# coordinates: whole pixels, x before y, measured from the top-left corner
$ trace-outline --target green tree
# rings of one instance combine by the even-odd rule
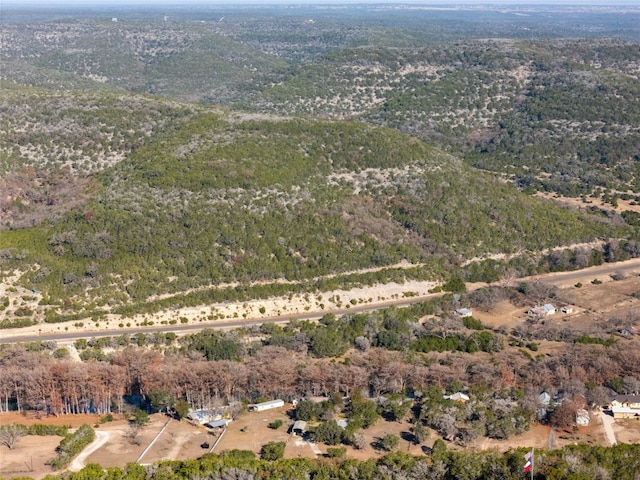
[[[360,390],[357,390],[352,393],[348,411],[350,427],[355,428],[367,428],[374,424],[378,420],[380,416],[377,410],[377,406],[374,401],[365,399]]]
[[[421,421],[417,421],[412,430],[414,443],[416,444],[420,444],[424,442],[428,439],[429,435],[429,431],[428,430]]]
[[[307,421],[317,418],[319,411],[319,407],[317,403],[309,400],[302,400],[298,402],[298,403],[294,412],[295,418],[296,420],[300,420]]]
[[[338,445],[341,441],[343,430],[340,426],[339,427],[334,419],[330,421],[324,422],[317,427],[313,433],[314,440],[318,442],[322,442],[328,445]]]
[[[282,459],[284,455],[285,447],[285,442],[276,442],[272,441],[263,446],[261,450],[261,459],[271,461]]]
[[[392,451],[393,450],[398,446],[399,442],[399,438],[397,435],[393,434],[387,434],[381,439],[381,444],[384,449],[388,451]]]
[[[453,276],[449,281],[442,286],[443,290],[454,293],[464,293],[466,290],[466,285],[464,281],[461,277],[457,276]]]
[[[344,456],[346,452],[346,448],[344,447],[334,447],[332,448],[327,448],[327,455],[331,458],[340,458]]]
[[[164,391],[153,392],[149,393],[148,397],[151,407],[156,410],[161,412],[172,407],[174,402],[173,396],[170,392]]]
[[[188,402],[184,400],[180,400],[175,403],[174,407],[173,407],[177,418],[180,420],[184,418],[186,418],[189,413],[190,409],[190,406]]]
[[[332,326],[322,327],[319,326],[312,331],[310,338],[310,351],[314,356],[321,357],[338,357],[342,355],[346,352],[348,345],[341,336]]]
[[[147,425],[150,421],[150,417],[148,413],[144,410],[140,409],[136,409],[132,421],[135,425],[142,427]]]

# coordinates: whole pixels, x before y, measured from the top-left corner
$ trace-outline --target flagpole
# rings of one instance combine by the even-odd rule
[[[534,478],[534,457],[535,455],[534,448],[532,448],[531,453],[532,453],[531,458],[531,480],[535,479]]]

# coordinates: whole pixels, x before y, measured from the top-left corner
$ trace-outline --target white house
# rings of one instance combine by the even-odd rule
[[[222,418],[222,414],[218,411],[214,410],[199,409],[201,410],[191,410],[186,417],[201,424],[205,424],[209,422],[218,420]]]
[[[537,306],[527,311],[528,315],[536,317],[542,317],[552,315],[556,313],[556,309],[554,305],[550,304],[546,304],[542,306]]]
[[[470,400],[470,397],[465,394],[461,392],[457,392],[457,393],[450,395],[444,395],[443,398],[449,400],[462,402],[466,402]]]
[[[256,404],[249,406],[249,410],[258,412],[282,407],[285,405],[284,401],[280,399],[275,399],[277,400],[273,400]]]

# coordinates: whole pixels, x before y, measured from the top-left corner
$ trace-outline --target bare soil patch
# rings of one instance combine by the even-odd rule
[[[56,456],[55,450],[60,443],[63,437],[55,436],[25,436],[20,439],[14,448],[10,450],[5,446],[0,446],[0,477],[4,478],[25,477],[31,477],[38,480],[48,474],[54,473],[51,467],[44,463]]]
[[[228,425],[226,433],[216,448],[214,452],[237,449],[253,451],[258,457],[262,446],[271,441],[282,441],[287,442],[291,439],[288,431],[293,422],[287,414],[290,406],[259,412],[244,412]],[[285,452],[295,457],[299,453],[291,441],[291,449],[288,443]],[[269,423],[279,419],[283,421],[283,425],[278,429],[272,429],[268,427]],[[315,456],[310,448],[306,448],[310,454],[300,456]]]
[[[491,311],[487,312],[481,311],[477,309],[473,311],[473,317],[479,320],[487,327],[493,329],[497,329],[501,327],[507,327],[512,328],[522,323],[526,320],[526,308],[515,307],[508,299],[497,304]]]
[[[21,424],[26,426],[30,426],[36,424],[41,424],[61,426],[69,426],[72,428],[76,428],[85,424],[92,425],[98,423],[100,416],[95,414],[65,415],[53,416],[39,415],[34,412],[28,412],[25,414],[14,412],[4,412],[0,414],[0,425],[15,424]]]
[[[595,207],[606,211],[619,213],[628,210],[640,213],[640,206],[633,200],[629,200],[617,199],[617,207],[615,207],[610,203],[605,203],[600,196],[587,196],[585,202],[582,198],[566,197],[561,197],[556,194],[551,193],[537,192],[535,195],[555,202],[563,206],[569,206],[580,210],[584,210],[590,207]],[[632,193],[630,192],[620,192],[623,193]]]
[[[547,425],[533,424],[529,430],[518,435],[512,437],[507,440],[500,440],[487,438],[477,439],[471,448],[479,451],[484,450],[492,450],[500,452],[504,452],[510,449],[522,447],[528,448],[547,449],[549,445],[549,439],[551,432],[551,427]]]
[[[216,449],[216,452],[234,449],[252,450],[258,457],[262,446],[271,441],[286,441],[285,458],[314,458],[318,456],[308,441],[288,433],[293,421],[288,414],[287,407],[262,412],[246,412],[229,425],[227,432]],[[361,432],[367,440],[367,444],[364,449],[358,450],[350,446],[346,446],[346,457],[364,460],[384,455],[386,452],[380,448],[379,443],[386,434],[396,434],[400,439],[397,450],[417,455],[423,454],[422,445],[415,445],[412,441],[411,430],[412,424],[408,422],[389,422],[381,419],[373,426]],[[276,430],[270,429],[267,424],[278,419],[284,422],[283,426]],[[316,446],[323,456],[330,446],[318,442]],[[424,445],[431,447],[438,435],[433,431],[429,439]]]
[[[537,322],[542,325],[553,326],[565,326],[569,325],[573,328],[584,328],[586,334],[596,322],[608,322],[613,319],[617,319],[628,327],[633,325],[636,317],[640,317],[640,299],[633,296],[640,291],[640,277],[636,275],[631,275],[624,279],[615,281],[609,276],[598,276],[585,271],[585,276],[571,282],[571,285],[561,289],[558,298],[548,300],[558,308],[567,305],[573,309],[572,313],[563,314],[559,311],[555,314],[542,318]],[[512,329],[526,322],[529,318],[526,312],[535,305],[531,304],[525,307],[519,307],[506,300],[498,304],[489,312],[474,310],[473,316],[482,322],[487,328],[496,329],[504,328]],[[549,345],[550,351],[560,348],[564,344],[553,345],[558,342],[542,342]],[[575,283],[582,283],[581,287],[575,287]],[[593,280],[598,280],[594,285]]]
[[[385,435],[391,434],[395,435],[400,439],[396,450],[415,455],[424,455],[422,448],[424,446],[431,448],[436,439],[439,438],[435,432],[430,430],[429,438],[422,444],[416,445],[413,441],[413,437],[411,431],[413,424],[407,421],[398,422],[381,419],[368,429],[360,431],[367,440],[365,449],[358,450],[348,446],[346,456],[350,458],[355,458],[361,460],[382,456],[389,452],[381,448],[381,442]]]
[[[6,446],[0,446],[0,477],[9,478],[26,476],[39,479],[49,474],[55,473],[50,466],[44,463],[56,456],[55,450],[62,440],[61,436],[26,436],[19,439],[13,450],[9,450]],[[76,415],[44,416],[30,412],[25,415],[13,412],[0,413],[0,425],[17,424],[28,426],[36,424],[42,424],[62,426],[66,425],[75,428],[85,424],[94,425],[99,421],[99,415]]]
[[[210,430],[203,426],[195,425],[184,420],[182,421],[172,420],[168,425],[166,429],[142,459],[142,463],[152,463],[164,460],[183,459],[189,459],[198,458],[209,451],[200,447],[204,442],[213,445],[215,440],[215,436],[211,434]]]
[[[158,414],[150,415],[151,420],[149,424],[140,430],[135,440],[128,437],[130,430],[129,423],[125,420],[113,422],[100,426],[100,430],[107,431],[111,433],[108,441],[99,449],[88,457],[85,463],[97,463],[105,467],[123,467],[128,463],[135,462],[144,450],[155,437],[165,424],[167,419],[164,415]],[[142,459],[142,463],[146,463],[146,457]]]
[[[618,443],[640,443],[640,419],[627,419],[625,420],[616,420],[613,426],[614,432]]]
[[[561,448],[565,446],[580,443],[585,443],[593,445],[608,445],[608,443],[602,422],[599,416],[591,414],[591,422],[589,426],[581,426],[574,430],[572,428],[564,429],[558,429],[556,435],[555,448]]]

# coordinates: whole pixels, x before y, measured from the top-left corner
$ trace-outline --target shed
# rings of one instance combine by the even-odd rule
[[[259,412],[276,408],[284,407],[284,401],[280,399],[259,403],[250,406],[250,410]]]
[[[225,428],[229,422],[229,420],[225,419],[219,419],[221,420],[217,420],[206,423],[204,425],[209,428]]]
[[[547,303],[549,304],[544,304],[543,307],[544,310],[546,315],[552,315],[556,313],[556,309],[554,305]]]
[[[579,426],[588,426],[590,422],[590,417],[588,411],[584,409],[580,409],[576,411],[576,424]]]
[[[461,309],[457,309],[456,312],[460,317],[471,317],[472,315],[472,310],[467,308],[459,308]]]
[[[348,421],[343,419],[339,419],[341,420],[337,420],[336,423],[339,427],[343,429],[343,430],[347,428],[348,424]]]
[[[546,392],[542,392],[539,396],[538,399],[540,404],[544,406],[549,406],[551,401],[551,398],[550,394]]]
[[[296,435],[302,436],[305,433],[306,429],[307,422],[302,420],[297,420],[294,424],[292,428],[292,433]]]

